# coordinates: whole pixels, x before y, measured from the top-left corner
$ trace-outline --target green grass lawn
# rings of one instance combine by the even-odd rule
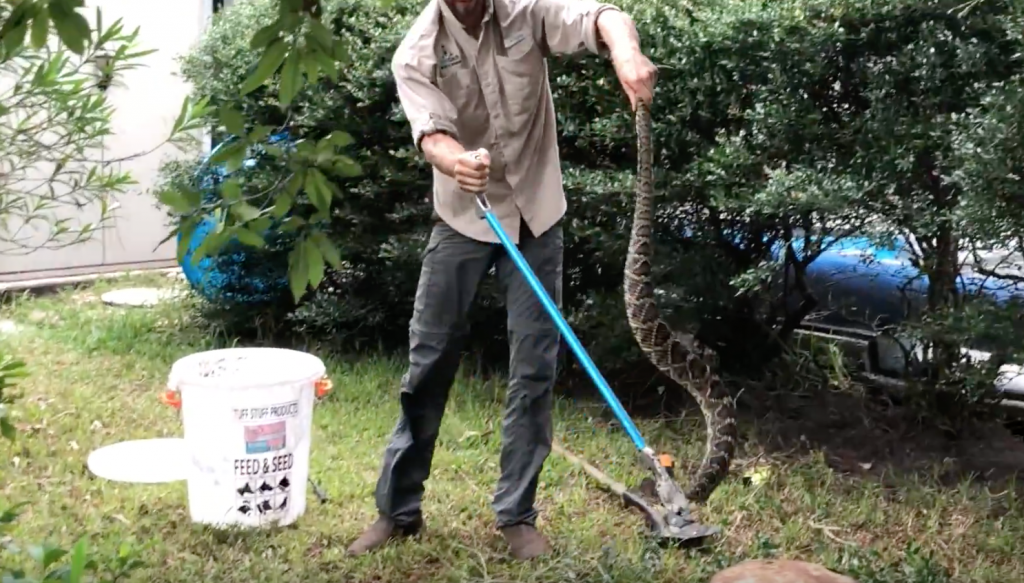
[[[640,519],[565,460],[552,456],[543,473],[539,496],[542,530],[550,536],[557,553],[531,565],[511,562],[495,530],[489,502],[497,476],[504,383],[462,376],[452,393],[424,502],[428,529],[423,536],[358,559],[345,557],[344,548],[375,516],[372,494],[381,454],[396,417],[400,360],[326,358],[335,389],[315,410],[311,473],[331,499],[321,506],[310,491],[307,513],[292,527],[275,531],[223,534],[190,524],[185,484],[135,485],[108,482],[91,476],[84,464],[90,450],[121,440],[181,435],[177,412],[157,401],[173,361],[194,352],[226,344],[193,326],[183,305],[170,304],[151,309],[120,309],[103,306],[98,295],[115,285],[168,284],[166,277],[148,276],[9,301],[0,315],[19,324],[19,332],[0,334],[0,348],[27,360],[32,370],[16,408],[19,439],[3,446],[2,503],[32,502],[12,535],[20,543],[46,539],[68,546],[84,534],[96,550],[112,553],[127,540],[146,564],[130,578],[139,581],[565,582],[569,581],[704,582],[716,571],[747,558],[775,556],[815,561],[869,583],[1024,582],[1024,520],[1017,486],[1008,476],[1019,463],[1020,442],[1002,435],[924,452],[912,432],[893,433],[885,417],[844,406],[828,411],[811,406],[791,418],[770,403],[760,403],[743,419],[744,446],[731,478],[699,512],[704,521],[722,525],[724,534],[701,550],[661,549],[645,539]],[[627,436],[613,424],[601,403],[560,398],[556,414],[557,439],[614,477],[633,483],[643,476]],[[690,412],[675,418],[638,421],[647,440],[689,464],[698,461],[704,425]],[[970,481],[961,471],[988,464],[999,471]],[[831,424],[807,427],[809,417],[832,419]]]

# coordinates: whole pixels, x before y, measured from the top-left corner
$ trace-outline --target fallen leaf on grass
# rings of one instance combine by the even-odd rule
[[[492,430],[487,430],[482,432],[474,431],[466,431],[463,436],[459,438],[458,442],[462,443],[467,440],[475,438],[481,439],[487,436],[492,433]]]
[[[761,485],[769,480],[771,473],[771,468],[768,466],[759,466],[748,469],[743,475],[743,479],[745,483],[755,485]]]

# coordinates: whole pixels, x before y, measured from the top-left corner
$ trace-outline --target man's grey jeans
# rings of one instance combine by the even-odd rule
[[[501,474],[493,501],[498,527],[535,523],[537,513],[534,504],[539,474],[552,446],[552,395],[560,338],[558,329],[501,245],[472,240],[439,221],[434,227],[425,251],[410,326],[409,368],[403,379],[400,396],[401,414],[385,452],[382,471],[376,489],[376,501],[379,512],[401,526],[421,521],[421,502],[447,398],[459,366],[461,342],[468,330],[466,317],[482,279],[493,265],[506,297],[510,351],[510,377],[502,429]],[[535,238],[523,222],[519,249],[556,304],[561,306],[563,235],[559,224]]]

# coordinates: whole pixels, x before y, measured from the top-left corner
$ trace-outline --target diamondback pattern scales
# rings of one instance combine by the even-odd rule
[[[652,274],[654,208],[653,193],[653,153],[650,134],[651,120],[648,104],[637,105],[636,124],[638,152],[634,216],[628,248],[624,279],[624,298],[628,321],[640,348],[657,368],[688,391],[698,403],[706,421],[707,437],[704,458],[684,495],[693,502],[704,502],[726,477],[735,451],[737,435],[734,401],[710,363],[710,350],[698,344],[694,337],[672,330],[661,317],[656,303]]]

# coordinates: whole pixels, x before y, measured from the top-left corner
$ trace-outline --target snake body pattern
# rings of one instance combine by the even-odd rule
[[[650,134],[651,120],[648,104],[639,103],[636,112],[636,127],[638,152],[634,215],[624,273],[624,298],[628,322],[641,349],[656,367],[674,381],[686,388],[698,403],[706,421],[707,437],[705,453],[696,475],[685,492],[686,498],[694,502],[704,502],[727,476],[736,445],[736,427],[734,402],[723,383],[713,369],[708,349],[699,345],[695,338],[675,331],[662,319],[656,303],[652,273],[654,208],[653,193],[653,153]]]

